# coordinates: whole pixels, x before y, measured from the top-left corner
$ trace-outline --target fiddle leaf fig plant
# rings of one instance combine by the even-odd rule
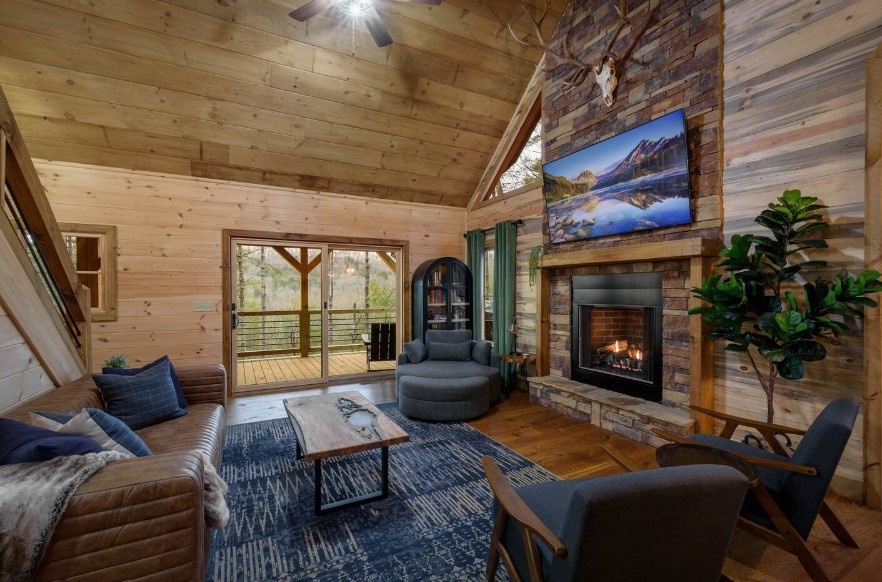
[[[829,226],[819,211],[827,207],[817,203],[817,197],[803,196],[799,190],[787,190],[753,221],[769,230],[771,236],[733,235],[729,248],[721,250],[718,265],[724,272],[707,278],[691,292],[706,304],[689,310],[689,315],[700,314],[711,329],[710,338],[727,340],[726,350],[745,354],[766,395],[768,423],[773,421],[775,382],[778,377],[792,380],[801,379],[805,372],[805,363],[823,360],[828,353],[823,341],[834,339],[850,329],[838,316],[862,317],[862,307],[876,308],[878,303],[866,296],[882,290],[879,271],[865,270],[855,277],[844,269],[831,280],[819,278],[814,283],[804,283],[800,294],[796,282],[783,286],[806,268],[827,266],[826,261],[804,260],[805,252],[829,247],[822,234]]]

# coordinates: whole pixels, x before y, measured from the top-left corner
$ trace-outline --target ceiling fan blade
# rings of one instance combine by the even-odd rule
[[[298,21],[303,22],[315,16],[331,6],[334,2],[334,0],[313,0],[289,13],[289,16]]]
[[[393,40],[389,31],[381,19],[376,9],[372,7],[371,11],[363,17],[365,24],[378,47],[383,47],[391,44]]]

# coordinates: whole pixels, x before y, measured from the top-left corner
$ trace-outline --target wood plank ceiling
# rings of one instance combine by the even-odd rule
[[[56,160],[461,207],[467,204],[541,55],[539,51],[516,44],[498,22],[512,22],[519,33],[531,29],[517,3],[510,0],[446,0],[439,6],[376,0],[376,5],[396,41],[385,49],[376,47],[362,25],[351,26],[335,7],[303,24],[286,15],[307,0],[3,0],[0,6],[0,79],[33,157]],[[550,0],[550,13],[543,28],[549,38],[567,0]],[[539,8],[544,0],[528,0]],[[353,34],[358,47],[352,57]]]

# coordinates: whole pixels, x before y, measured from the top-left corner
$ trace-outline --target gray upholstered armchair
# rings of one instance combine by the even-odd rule
[[[760,483],[747,494],[738,524],[740,528],[795,555],[812,579],[817,582],[826,582],[831,579],[820,566],[817,555],[806,542],[819,514],[842,544],[857,549],[858,544],[825,501],[825,495],[850,437],[858,410],[858,404],[847,399],[837,399],[830,402],[806,431],[752,420],[695,407],[699,411],[724,421],[726,425],[720,435],[696,434],[686,438],[654,428],[655,433],[672,441],[722,449],[758,467]],[[744,425],[762,434],[772,451],[760,449],[729,439],[738,425]],[[775,433],[803,435],[792,455],[778,443]]]
[[[732,467],[709,465],[665,468],[600,478],[556,481],[514,488],[491,457],[484,456],[484,470],[497,501],[497,507],[487,566],[487,581],[493,581],[501,557],[513,580],[596,581],[608,582],[646,580],[689,582],[718,582],[749,478]]]

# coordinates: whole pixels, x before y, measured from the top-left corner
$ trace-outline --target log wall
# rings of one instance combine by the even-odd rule
[[[754,216],[785,189],[798,188],[829,206],[826,215],[832,226],[827,233],[830,249],[811,255],[855,272],[864,267],[865,57],[882,42],[882,13],[877,0],[836,0],[820,3],[810,0],[792,0],[771,3],[765,0],[725,0],[723,53],[724,123],[723,225],[726,242],[736,233],[755,232]],[[805,380],[779,383],[775,406],[777,422],[805,427],[831,398],[844,396],[861,402],[863,393],[861,325],[853,321],[856,332],[829,349],[825,361],[808,365]],[[765,410],[764,394],[739,356],[718,350],[715,369],[717,408],[760,418]],[[837,490],[851,496],[860,497],[862,476],[862,422],[860,418],[838,473]],[[829,272],[808,273],[809,280]]]
[[[359,237],[409,241],[411,271],[427,259],[448,255],[464,257],[465,210],[461,209],[193,178],[44,161],[36,164],[57,219],[64,222],[110,224],[118,227],[118,321],[93,324],[94,367],[98,367],[111,354],[125,352],[133,364],[150,361],[167,353],[177,365],[222,361],[221,250],[222,228],[339,237]],[[193,301],[214,301],[214,313],[194,313]]]

